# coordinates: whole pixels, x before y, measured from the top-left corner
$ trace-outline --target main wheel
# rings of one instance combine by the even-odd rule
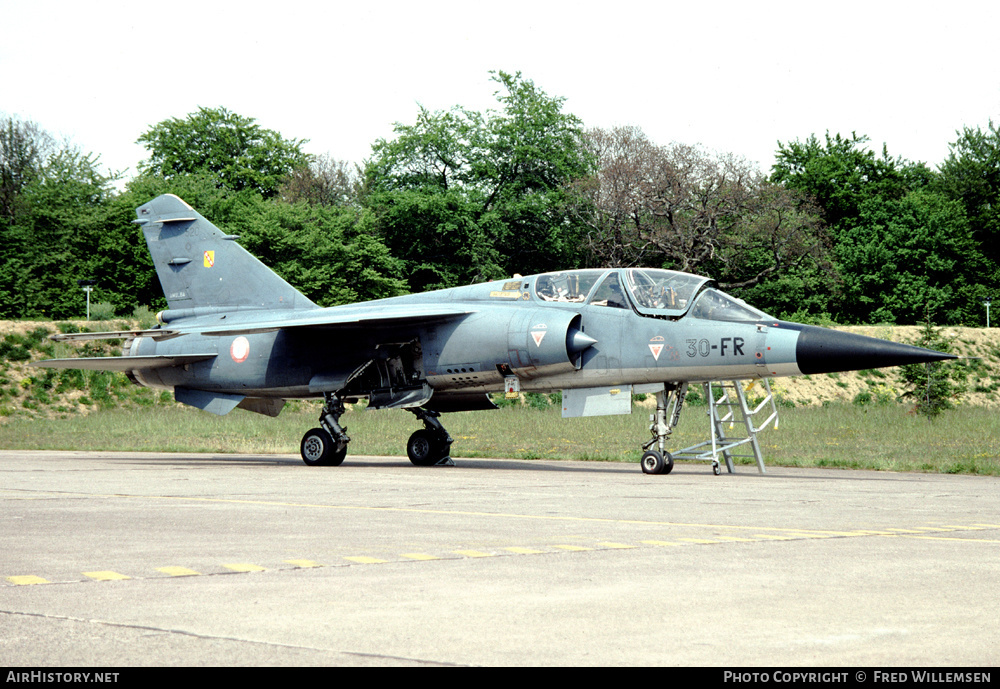
[[[335,443],[329,432],[322,428],[315,428],[310,430],[304,435],[300,445],[300,451],[304,463],[310,466],[340,466],[346,457],[346,447],[339,451],[335,451]]]
[[[445,456],[447,449],[437,438],[435,434],[426,429],[421,429],[414,432],[410,437],[407,443],[407,453],[411,463],[417,466],[432,466]]]

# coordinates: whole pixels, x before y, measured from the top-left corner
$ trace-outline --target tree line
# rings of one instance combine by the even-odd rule
[[[103,171],[97,155],[57,142],[36,123],[9,116],[0,120],[0,318],[68,318],[83,315],[85,298],[77,280],[97,280],[94,297],[126,316],[138,306],[166,306],[142,236],[132,223],[135,207],[164,192],[180,196],[319,305],[334,305],[505,277],[581,267],[646,265],[699,273],[715,278],[724,288],[777,317],[812,322],[915,324],[931,317],[940,323],[982,325],[985,298],[995,296],[1000,279],[1000,129],[962,128],[939,169],[870,150],[866,136],[831,134],[778,143],[775,164],[767,175],[737,156],[679,143],[657,144],[636,127],[590,128],[520,73],[494,72],[497,107],[484,111],[419,109],[413,124],[396,123],[393,137],[373,142],[371,157],[361,166],[303,152],[304,140],[289,139],[225,108],[207,108],[153,125],[137,139],[149,153],[120,190],[121,174]]]

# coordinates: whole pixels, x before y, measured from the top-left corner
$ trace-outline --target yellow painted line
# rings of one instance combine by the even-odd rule
[[[682,545],[681,543],[665,541],[653,540],[643,540],[642,543],[645,544],[659,546],[678,546]]]
[[[20,575],[18,576],[11,576],[7,577],[8,581],[16,585],[30,585],[51,583],[48,580],[34,575]]]
[[[589,551],[593,549],[591,548],[581,546],[571,545],[555,545],[552,547],[563,550],[576,552],[583,551]]]
[[[786,541],[791,540],[800,540],[799,538],[791,536],[778,536],[766,534],[754,534],[754,537],[759,539],[774,540]]]
[[[706,539],[686,538],[681,538],[677,540],[679,540],[687,543],[704,544],[716,544],[721,541],[715,540]]]
[[[941,536],[903,535],[901,537],[925,540],[952,541],[971,542],[994,543],[1000,543],[1000,540],[994,539],[963,538],[959,537]]]
[[[387,560],[380,559],[372,557],[362,556],[349,556],[344,558],[346,560],[361,564],[380,564],[388,562]]]
[[[738,532],[746,532],[750,530],[765,530],[779,533],[798,534],[804,531],[799,528],[756,526],[738,526],[730,524],[710,524],[632,519],[618,519],[601,517],[567,516],[461,510],[437,510],[431,509],[302,503],[270,500],[255,500],[159,495],[142,495],[118,493],[110,494],[78,493],[66,492],[58,494],[61,498],[71,495],[83,495],[89,498],[101,497],[117,499],[164,500],[172,502],[257,505],[291,508],[302,508],[331,510],[431,514],[449,516],[515,519],[588,523],[619,524],[691,528],[726,529]],[[858,530],[847,532],[818,530],[806,533],[824,534],[840,536],[900,536],[901,534],[888,531]],[[962,530],[982,530],[988,528],[1000,528],[997,524],[977,524],[976,526],[962,525],[942,525],[947,528]],[[786,537],[757,534],[752,534],[756,538],[774,540],[796,540],[803,536]],[[577,546],[563,547],[555,546],[565,550],[590,550]]]
[[[176,566],[169,566],[167,567],[157,568],[157,571],[172,576],[190,576],[199,575],[199,572],[184,567]]]
[[[508,547],[503,549],[516,554],[541,554],[546,551],[521,547]]]
[[[493,554],[480,551],[472,550],[460,550],[452,552],[465,557],[475,558],[493,557]]]
[[[601,542],[597,544],[602,547],[613,549],[631,549],[637,547],[633,545],[611,542]]]
[[[253,572],[266,571],[265,567],[249,563],[233,563],[229,564],[224,564],[221,566],[236,572]]]
[[[734,542],[756,542],[755,539],[735,537],[719,536],[714,537],[719,541]],[[820,538],[827,538],[830,536],[814,536]]]
[[[737,526],[729,524],[710,524],[644,520],[640,519],[620,519],[601,517],[567,516],[463,510],[438,510],[432,509],[310,503],[304,503],[269,500],[256,500],[166,495],[144,495],[120,493],[107,493],[103,494],[71,492],[57,494],[61,497],[80,495],[90,498],[101,497],[119,499],[162,500],[178,502],[253,505],[334,510],[446,515],[451,516],[496,518],[511,518],[549,521],[616,524],[649,525],[692,528],[729,529],[740,531],[752,529],[762,529],[782,532],[802,530],[779,527],[755,526]]]
[[[911,533],[916,534],[922,532],[911,529],[893,528],[889,528],[888,531],[900,533]]]
[[[82,572],[83,575],[95,580],[103,581],[120,580],[129,580],[131,577],[111,571],[95,571],[93,572]]]
[[[298,567],[307,568],[311,568],[322,567],[323,565],[314,561],[310,560],[302,559],[295,559],[291,560],[286,560],[285,563],[294,565]]]
[[[428,561],[442,559],[437,556],[432,555],[423,553],[405,553],[400,555],[401,557],[421,561]]]
[[[440,515],[449,516],[537,520],[541,521],[638,525],[651,526],[713,529],[725,529],[744,533],[751,530],[764,530],[779,533],[802,533],[802,528],[755,526],[738,526],[730,524],[711,524],[598,517],[546,515],[499,512],[489,512],[466,510],[442,510],[410,508],[352,505],[338,505],[267,500],[255,500],[167,495],[144,495],[120,493],[109,493],[103,494],[64,492],[57,495],[64,497],[71,495],[82,495],[90,498],[101,497],[117,499],[164,500],[172,502],[256,505],[290,508],[302,508],[347,511],[385,512]],[[809,533],[843,536],[864,536],[871,535],[890,536],[895,534],[887,531],[859,530],[844,532],[825,530],[816,530]],[[986,528],[1000,528],[998,524],[977,524],[976,526],[962,525],[942,525],[948,528],[963,530],[980,530]],[[754,534],[756,538],[770,538],[774,540],[796,540],[792,538],[773,537]]]

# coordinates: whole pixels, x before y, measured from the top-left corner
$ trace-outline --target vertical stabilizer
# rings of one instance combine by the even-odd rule
[[[164,194],[137,208],[137,224],[141,226],[170,309],[190,309],[204,307],[264,308],[311,308],[316,305],[295,289],[238,244],[235,236],[226,235],[180,198],[172,194]]]

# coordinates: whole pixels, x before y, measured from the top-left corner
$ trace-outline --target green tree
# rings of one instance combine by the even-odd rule
[[[827,303],[834,320],[847,323],[880,321],[916,324],[927,306],[945,312],[948,323],[971,321],[985,263],[961,205],[940,193],[936,174],[925,165],[890,157],[884,146],[880,157],[863,147],[869,139],[852,133],[851,138],[827,134],[823,144],[814,136],[806,141],[780,145],[771,180],[806,193],[822,210],[832,242],[834,261],[840,280],[831,285]]]
[[[379,229],[388,244],[405,262],[411,287],[415,291],[570,266],[578,257],[578,232],[570,213],[568,183],[590,171],[591,159],[583,146],[581,123],[577,118],[562,111],[564,99],[546,95],[530,81],[501,71],[492,75],[501,88],[495,95],[502,108],[480,113],[459,107],[436,113],[421,107],[415,125],[396,124],[394,139],[375,142],[366,170],[361,202],[375,213]]]
[[[815,135],[803,142],[780,143],[770,179],[775,182],[804,193],[822,209],[823,218],[834,233],[857,217],[862,203],[875,196],[890,199],[900,199],[909,189],[908,180],[917,175],[907,176],[901,169],[907,166],[902,160],[890,158],[884,146],[881,157],[864,147],[870,139],[853,133],[849,138],[839,135],[831,136],[828,131],[822,144]]]
[[[26,182],[20,192],[15,220],[4,229],[3,254],[0,258],[0,313],[13,318],[36,317],[66,318],[81,316],[85,311],[85,296],[76,281],[93,277],[94,269],[102,260],[98,250],[100,238],[108,220],[108,203],[114,193],[113,184],[117,176],[102,172],[97,155],[84,153],[73,147],[65,146],[47,157],[34,178]]]
[[[922,364],[916,364],[900,367],[900,379],[906,390],[900,398],[914,401],[914,411],[930,419],[935,418],[946,410],[954,407],[965,392],[966,370],[962,362],[950,361],[938,361]],[[911,344],[943,352],[951,352],[953,348],[951,339],[943,335],[940,328],[934,326],[930,318],[931,309],[928,309],[920,331],[920,336]]]
[[[946,322],[957,325],[973,317],[967,310],[974,307],[974,280],[983,265],[960,204],[931,191],[923,190],[910,193],[898,201],[876,196],[862,203],[857,220],[842,230],[835,252],[843,275],[842,310],[861,322],[917,323],[926,309],[946,313]]]
[[[939,189],[948,196],[961,202],[964,207],[974,236],[988,260],[992,263],[994,274],[991,285],[995,287],[1000,278],[1000,238],[1000,130],[991,120],[985,132],[979,128],[964,128],[956,142],[951,145],[950,153],[941,166],[937,184]]]
[[[34,122],[23,121],[16,117],[11,116],[0,119],[0,222],[14,223],[22,207],[22,194],[28,185],[38,180],[46,160],[55,149],[54,139]]]
[[[308,166],[310,159],[301,149],[306,140],[285,139],[277,132],[259,127],[253,118],[244,117],[222,108],[211,109],[203,107],[183,119],[173,118],[154,125],[136,140],[150,150],[150,158],[139,165],[139,172],[170,179],[183,174],[210,174],[218,186],[238,192],[249,188],[267,198],[277,195],[281,182],[296,170]]]
[[[239,234],[242,245],[314,302],[322,306],[330,306],[399,295],[406,291],[407,283],[402,277],[403,269],[402,262],[391,256],[388,250],[372,230],[373,219],[370,213],[340,206],[324,206],[301,202],[293,204],[273,201],[244,205],[227,222],[228,230]]]

